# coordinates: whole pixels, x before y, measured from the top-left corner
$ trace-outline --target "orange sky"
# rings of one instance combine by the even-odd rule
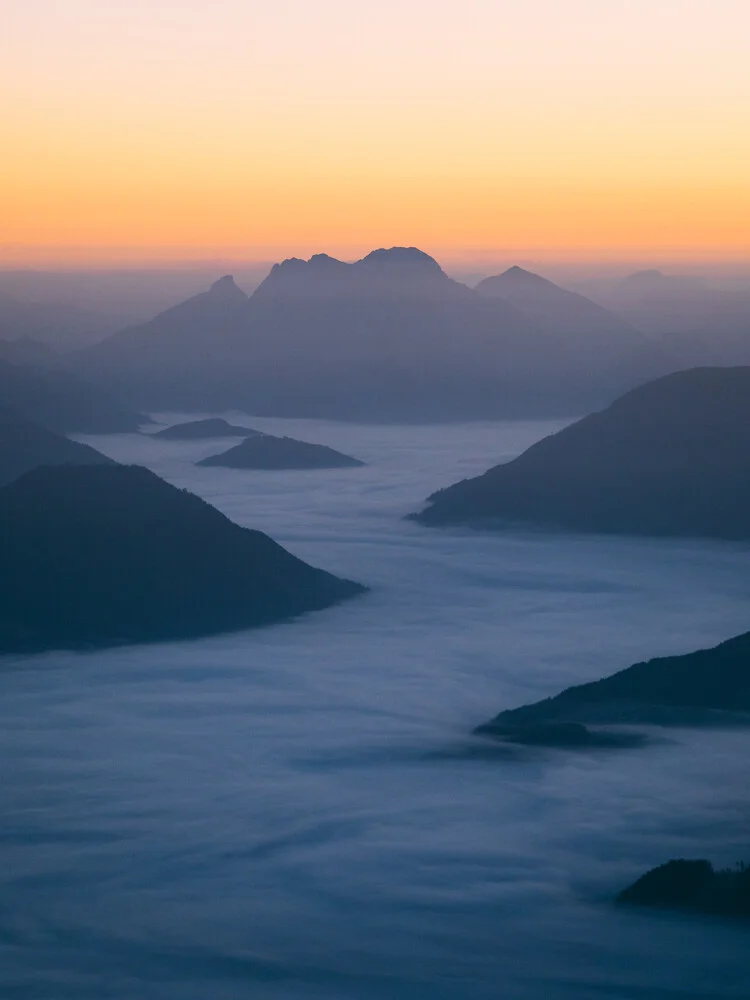
[[[323,250],[350,257],[378,245],[416,244],[446,259],[478,259],[498,251],[563,258],[652,258],[741,260],[750,258],[750,3],[740,0],[431,0],[273,0],[109,0],[4,0],[0,44],[0,262],[57,264],[209,258],[268,259]]]

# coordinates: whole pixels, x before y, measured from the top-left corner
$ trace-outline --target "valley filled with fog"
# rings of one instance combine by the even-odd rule
[[[81,438],[120,462],[145,464],[171,483],[198,493],[238,523],[260,529],[312,564],[368,585],[371,592],[336,607],[267,628],[195,641],[5,659],[2,672],[3,834],[6,853],[0,896],[0,930],[8,956],[0,975],[1,995],[77,1000],[234,999],[241,994],[277,1000],[406,1000],[588,1000],[746,997],[750,991],[746,928],[716,920],[615,909],[611,898],[645,869],[670,857],[706,857],[727,866],[746,857],[749,814],[745,778],[750,732],[733,730],[668,730],[640,749],[587,752],[513,748],[470,736],[472,728],[498,712],[650,657],[706,647],[748,628],[747,544],[426,528],[404,520],[433,491],[511,457],[562,424],[533,422],[401,427],[243,417],[258,429],[331,446],[368,463],[359,469],[258,472],[196,466],[218,443],[167,441],[131,434]]]

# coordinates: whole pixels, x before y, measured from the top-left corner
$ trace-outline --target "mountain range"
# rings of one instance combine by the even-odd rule
[[[80,370],[145,409],[240,409],[264,415],[386,420],[448,420],[469,418],[574,415],[603,403],[663,363],[642,333],[593,303],[516,267],[473,290],[449,277],[432,257],[415,248],[379,249],[350,264],[320,253],[307,260],[292,258],[274,266],[251,296],[246,296],[227,275],[209,289],[141,325],[126,329],[75,355]],[[632,362],[641,351],[643,364]]]

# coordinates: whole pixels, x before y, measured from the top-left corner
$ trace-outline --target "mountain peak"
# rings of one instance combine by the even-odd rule
[[[563,295],[567,293],[554,283],[545,278],[515,264],[500,274],[486,278],[477,285],[476,289],[480,294],[507,297],[512,301],[512,296],[531,294],[556,294]]]
[[[376,249],[357,262],[362,267],[383,267],[414,270],[418,269],[421,273],[434,275],[443,274],[442,269],[435,259],[423,251],[415,247],[404,247],[381,248]]]
[[[232,275],[224,275],[213,283],[210,287],[209,292],[214,296],[220,296],[226,298],[235,298],[239,297],[246,298],[245,293],[241,291],[237,285]]]

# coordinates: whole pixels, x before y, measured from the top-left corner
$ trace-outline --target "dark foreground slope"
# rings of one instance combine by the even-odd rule
[[[503,737],[542,727],[555,727],[571,724],[601,723],[686,724],[721,722],[750,717],[750,631],[726,641],[715,647],[678,656],[658,658],[636,664],[601,680],[568,688],[558,695],[527,706],[504,711],[476,731],[484,735]]]
[[[203,466],[217,466],[248,469],[277,470],[345,468],[363,466],[363,462],[335,450],[327,446],[300,441],[287,437],[280,437],[264,434],[259,434],[247,438],[239,444],[223,453],[209,457],[196,464]]]
[[[123,433],[137,431],[140,424],[148,421],[145,416],[121,404],[110,394],[60,368],[35,367],[13,364],[0,359],[0,403],[32,420],[61,433]]]
[[[11,482],[37,466],[108,464],[115,464],[112,460],[89,446],[73,441],[29,421],[10,410],[0,408],[0,486]]]
[[[455,484],[429,497],[430,506],[414,519],[432,525],[499,519],[570,530],[661,535],[691,535],[733,539],[750,539],[750,367],[695,369],[666,376],[632,390],[603,411],[591,415],[541,441],[509,463],[492,468],[482,476]]]
[[[0,557],[0,652],[12,652],[105,645],[190,637],[260,625],[324,607],[365,590],[359,585],[306,565],[261,532],[239,527],[198,497],[165,483],[151,472],[136,466],[80,466],[36,469],[0,491]]]
[[[185,422],[173,425],[151,435],[156,438],[171,440],[197,440],[227,437],[247,437],[259,433],[251,428],[230,424],[222,418],[207,418],[201,420]]]
[[[715,870],[708,860],[691,860],[680,859],[670,861],[649,871],[618,895],[617,902],[623,904],[696,912],[714,916],[750,918],[750,867],[741,863],[734,869]]]

